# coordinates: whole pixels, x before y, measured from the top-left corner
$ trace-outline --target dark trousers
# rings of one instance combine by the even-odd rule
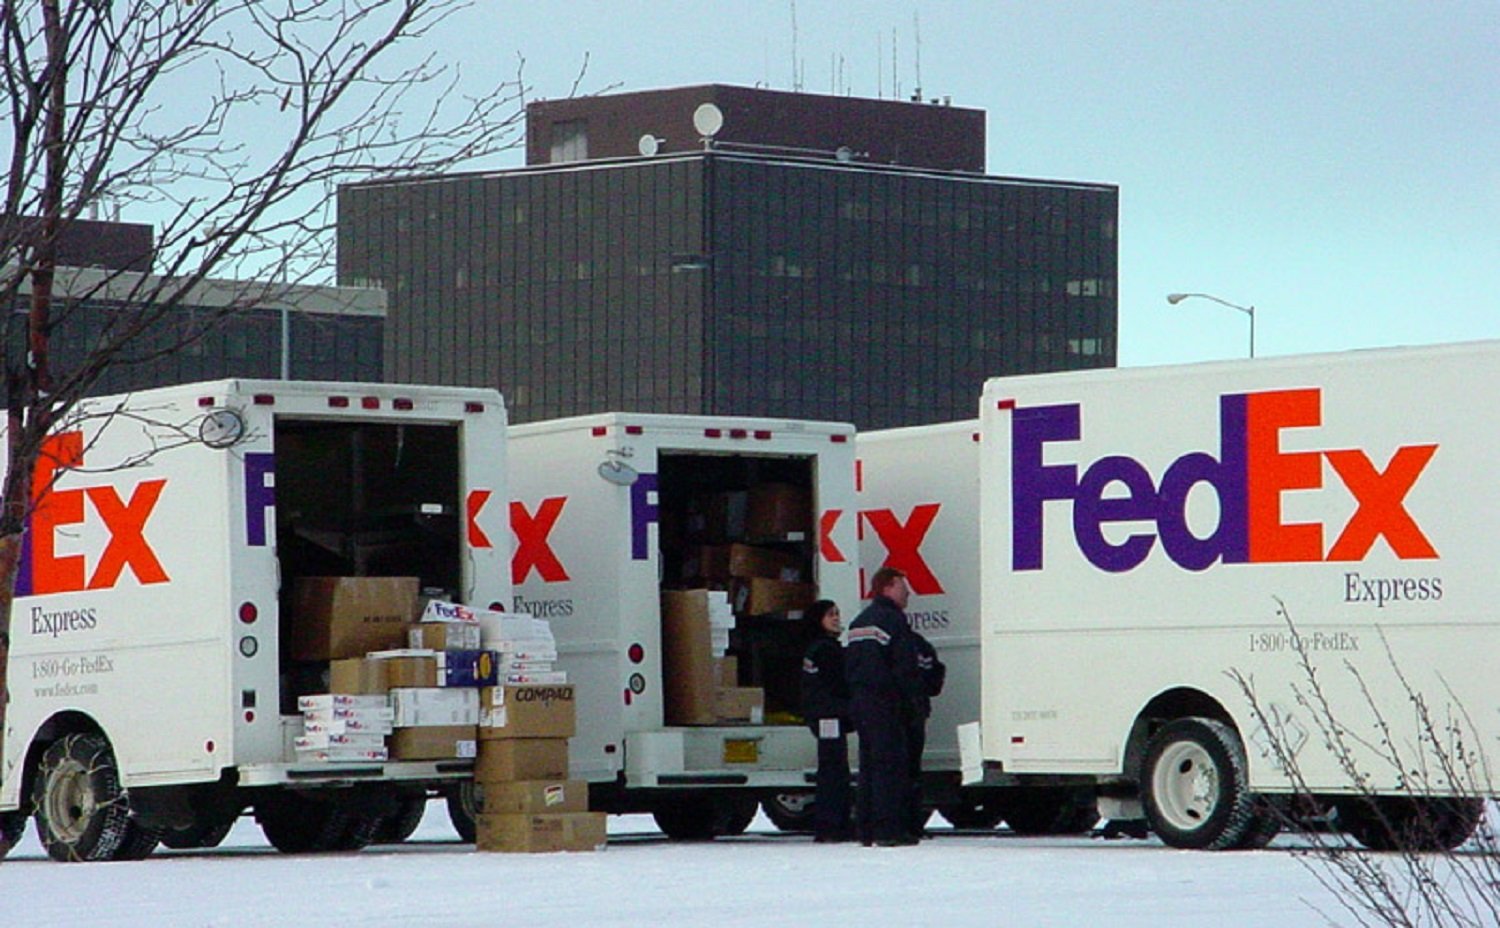
[[[922,797],[922,757],[925,746],[925,720],[920,720],[909,724],[907,732],[908,762],[908,789],[905,821],[911,834],[919,837],[924,833],[925,820]]]
[[[852,795],[846,724],[840,719],[840,730],[836,737],[818,737],[818,759],[814,812],[814,832],[817,837],[830,840],[841,840],[850,836],[850,818]],[[816,719],[812,725],[813,735],[818,736],[819,726]]]
[[[907,725],[893,712],[876,710],[856,714],[854,721],[859,733],[859,769],[857,807],[861,839],[867,841],[900,840],[909,834],[910,759],[907,744]]]

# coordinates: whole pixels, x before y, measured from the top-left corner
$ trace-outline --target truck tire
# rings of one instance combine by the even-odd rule
[[[670,839],[680,841],[703,841],[722,836],[741,834],[754,818],[754,800],[737,796],[721,796],[688,795],[666,799],[653,810],[652,815],[659,829]]]
[[[52,859],[64,862],[141,859],[150,854],[158,842],[155,833],[143,827],[131,816],[127,793],[120,785],[115,758],[107,739],[99,733],[70,734],[51,744],[43,754],[33,792],[37,837]]]
[[[219,846],[231,831],[235,823],[235,818],[224,820],[206,820],[198,821],[185,828],[163,830],[160,837],[161,845],[171,849],[211,849]]]
[[[17,810],[12,812],[0,813],[0,859],[4,858],[15,845],[22,839],[29,815],[24,810]]]
[[[814,826],[814,793],[810,791],[777,792],[762,799],[761,806],[767,817],[778,830],[791,833],[812,833]]]
[[[423,818],[427,804],[427,796],[423,793],[412,795],[401,795],[396,798],[397,807],[395,811],[383,817],[372,842],[376,844],[398,844],[407,840],[416,830]]]
[[[1224,850],[1238,846],[1253,824],[1255,796],[1248,790],[1248,775],[1243,746],[1235,730],[1213,718],[1179,718],[1162,727],[1149,741],[1141,782],[1142,798],[1147,820],[1160,839],[1169,846],[1186,849]]]
[[[332,851],[357,850],[369,844],[382,818],[345,808],[335,800],[314,799],[291,792],[273,794],[255,805],[255,815],[267,840],[280,852],[292,854]]]
[[[1091,789],[1071,787],[1020,787],[1007,790],[998,801],[998,809],[1013,833],[1024,836],[1053,836],[1086,834],[1098,823],[1100,816],[1096,798]]]
[[[1357,841],[1369,849],[1380,851],[1437,852],[1457,849],[1470,838],[1484,816],[1483,800],[1461,798],[1425,799],[1402,797],[1371,797],[1340,800],[1337,804],[1339,825]]]
[[[939,806],[937,811],[953,828],[968,830],[991,830],[997,827],[1003,819],[1003,813],[995,804],[985,801],[979,802],[957,802]]]
[[[1265,848],[1283,829],[1284,825],[1289,819],[1289,813],[1285,803],[1276,801],[1269,797],[1260,796],[1256,798],[1250,824],[1245,834],[1235,846],[1236,850],[1257,850]]]
[[[460,782],[446,791],[445,797],[450,820],[461,841],[467,843],[475,843],[477,835],[476,823],[478,812],[478,800],[474,782],[468,780]]]

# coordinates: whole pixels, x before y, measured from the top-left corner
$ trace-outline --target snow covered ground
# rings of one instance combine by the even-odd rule
[[[957,833],[941,829],[919,847],[883,849],[812,844],[808,837],[779,834],[762,815],[742,837],[703,844],[677,844],[661,838],[648,816],[612,817],[610,845],[603,853],[534,855],[482,854],[457,841],[441,802],[433,802],[410,843],[345,855],[285,856],[268,847],[252,819],[243,818],[221,848],[210,852],[160,851],[143,862],[63,865],[48,861],[32,833],[0,867],[0,921],[13,926],[190,926],[207,928],[439,926],[445,928],[736,926],[789,925],[937,926],[1076,925],[1142,926],[1292,926],[1329,924],[1318,910],[1347,925],[1350,919],[1289,850],[1296,842],[1283,838],[1266,851],[1235,853],[1182,852],[1149,841],[1084,838],[1022,839],[1006,833]]]

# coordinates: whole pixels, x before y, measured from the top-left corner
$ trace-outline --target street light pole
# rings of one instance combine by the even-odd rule
[[[1193,298],[1202,298],[1244,313],[1249,317],[1249,358],[1255,358],[1255,309],[1253,305],[1243,306],[1233,303],[1207,293],[1195,292],[1176,292],[1167,295],[1166,299],[1169,304],[1175,305],[1186,299]]]

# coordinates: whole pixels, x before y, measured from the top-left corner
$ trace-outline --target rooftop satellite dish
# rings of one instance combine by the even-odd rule
[[[661,140],[649,133],[640,137],[638,144],[638,150],[641,155],[647,157],[652,157],[658,154]]]
[[[696,108],[693,114],[693,124],[696,131],[704,138],[712,138],[722,129],[724,120],[722,111],[713,103],[703,103]]]
[[[835,153],[836,160],[840,162],[847,163],[852,162],[854,155],[853,151],[847,146],[840,146]]]

